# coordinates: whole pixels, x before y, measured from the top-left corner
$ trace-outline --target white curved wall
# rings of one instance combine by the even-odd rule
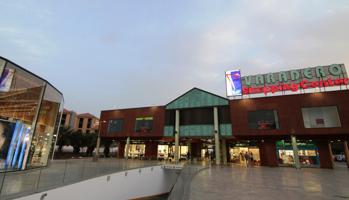
[[[127,171],[127,176],[125,176],[125,172],[121,172],[88,180],[74,184],[25,197],[19,198],[21,200],[40,200],[41,195],[46,193],[47,195],[43,200],[61,200],[65,199],[84,200],[116,200],[131,199],[156,195],[170,192],[171,188],[175,184],[177,176],[176,170],[162,169],[160,165],[159,166],[151,167],[131,170]]]

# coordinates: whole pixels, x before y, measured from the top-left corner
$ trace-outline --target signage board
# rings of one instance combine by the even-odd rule
[[[349,80],[344,64],[334,64],[326,66],[320,66],[307,68],[273,73],[244,76],[240,78],[241,82],[241,95],[260,94],[273,94],[279,92],[297,92],[300,90],[307,90],[317,88],[336,87],[345,85],[349,85]],[[232,78],[228,79],[228,77],[234,77],[229,74],[233,74],[237,70],[227,71],[226,73],[227,97],[235,96],[234,89],[233,85],[229,88],[227,83],[233,83]],[[240,76],[240,70],[239,72],[239,78]]]
[[[225,75],[226,87],[227,95],[228,97],[233,96],[241,96],[242,94],[242,88],[241,75],[240,70],[229,70],[231,71],[226,71]]]

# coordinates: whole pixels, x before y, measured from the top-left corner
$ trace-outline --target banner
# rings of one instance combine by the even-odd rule
[[[226,85],[227,95],[228,97],[235,96],[241,96],[242,94],[242,90],[241,75],[240,70],[229,70],[231,71],[226,71],[225,77],[226,79]]]

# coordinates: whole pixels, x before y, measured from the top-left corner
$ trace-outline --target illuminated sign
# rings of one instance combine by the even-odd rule
[[[226,71],[225,77],[226,83],[227,96],[229,97],[232,96],[242,95],[242,88],[241,75],[240,70],[232,70],[230,71]]]
[[[348,85],[349,80],[346,72],[344,64],[334,64],[327,66],[320,66],[309,68],[294,70],[273,73],[242,77],[242,93],[245,95],[249,94],[253,94],[264,93],[264,94],[288,91],[296,92],[302,89],[303,90],[325,87],[332,87],[344,85]]]

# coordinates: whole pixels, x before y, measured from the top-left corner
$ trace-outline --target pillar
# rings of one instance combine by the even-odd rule
[[[220,143],[219,128],[218,115],[218,111],[217,107],[212,108],[214,109],[214,131],[215,147],[215,152],[216,164],[219,165],[220,165],[221,161]]]
[[[156,141],[149,141],[151,142],[146,142],[145,147],[145,158],[147,159],[156,160],[157,158],[158,148],[158,144],[160,144]]]
[[[192,153],[191,149],[192,151],[191,147],[191,143],[189,140],[187,143],[188,149],[188,153],[189,157],[186,159],[191,160],[192,160]]]
[[[179,110],[176,110],[175,113],[175,152],[174,157],[176,165],[179,161],[179,155],[180,157],[179,152],[179,122],[180,118],[179,114]]]
[[[224,139],[221,140],[222,146],[222,154],[223,164],[226,165],[228,160],[227,159],[227,151],[226,140]]]
[[[345,156],[347,166],[349,169],[349,152],[348,145],[348,141],[345,140],[343,143],[344,154]]]
[[[334,163],[333,165],[333,161],[331,145],[327,140],[319,140],[318,142],[317,140],[317,145],[319,153],[320,161],[320,167],[322,168],[333,169]]]
[[[296,169],[300,169],[301,165],[300,167],[299,152],[298,154],[299,150],[298,149],[296,137],[292,135],[291,137],[291,141],[293,150],[294,157],[294,161],[295,165],[294,163]]]
[[[127,144],[123,141],[119,141],[118,146],[118,152],[117,157],[120,158],[124,158],[125,150],[125,144]]]
[[[196,143],[191,143],[191,155],[192,159],[198,160],[201,159],[201,155],[202,143],[198,142],[194,142]]]
[[[129,154],[130,142],[130,137],[127,137],[125,150],[124,154],[125,153],[124,157],[127,159],[129,158]]]
[[[276,148],[276,144],[275,140],[269,139],[265,140],[261,140],[263,141],[259,143],[260,154],[261,164],[262,166],[277,167],[278,165],[277,155]]]

